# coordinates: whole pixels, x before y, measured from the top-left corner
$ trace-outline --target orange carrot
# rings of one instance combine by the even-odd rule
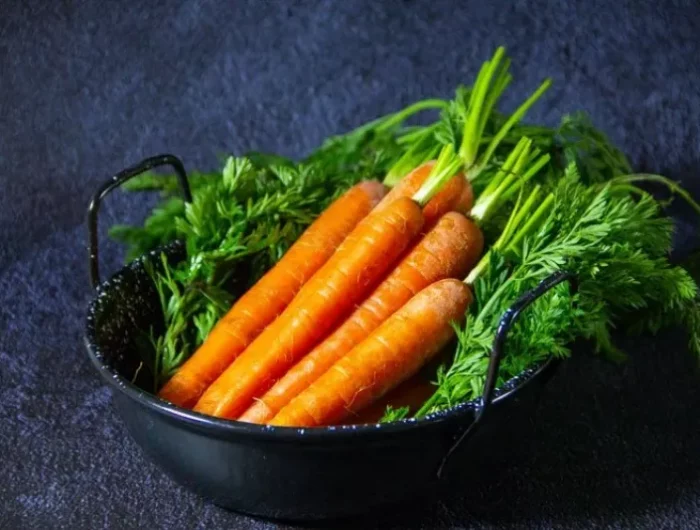
[[[455,210],[460,212],[466,214],[470,212],[474,203],[474,194],[472,185],[468,179],[464,178],[464,186],[462,189],[461,194],[458,200],[456,205]]]
[[[326,262],[343,240],[383,197],[386,189],[382,184],[374,181],[359,183],[350,189],[326,209],[285,254],[280,261],[237,301],[211,332],[199,349],[184,363],[159,392],[159,396],[179,406],[192,407],[206,389],[252,341],[290,302],[305,282]]]
[[[238,417],[251,403],[254,397],[261,395],[302,356],[318,343],[335,324],[351,310],[356,303],[364,298],[391,267],[423,227],[423,216],[420,204],[409,197],[400,197],[380,211],[374,211],[357,226],[331,257],[302,288],[295,299],[206,390],[193,409],[211,415],[230,418]]]
[[[466,214],[470,210],[473,203],[473,193],[471,185],[464,175],[460,173],[451,178],[429,202],[424,208],[425,227],[432,227],[443,214],[449,211],[456,210]],[[412,196],[423,184],[435,166],[436,161],[429,161],[419,166],[404,177],[391,190],[377,206],[378,211],[401,196]]]
[[[435,394],[437,373],[440,368],[451,361],[454,353],[450,348],[443,348],[440,353],[434,356],[420,371],[356,413],[346,417],[340,424],[358,424],[375,423],[381,420],[385,415],[389,406],[395,409],[409,407],[409,417],[414,414]]]
[[[443,216],[438,222],[403,259],[391,273],[374,291],[335,331],[294,366],[245,412],[239,419],[250,423],[264,423],[270,419],[293,398],[329,369],[334,363],[364,339],[372,331],[422,289],[434,282],[442,279],[463,277],[475,264],[483,249],[483,236],[478,227],[460,213],[450,212]]]
[[[435,166],[435,161],[429,161],[419,166],[402,178],[386,195],[377,206],[377,210],[381,210],[400,197],[411,196],[417,192]]]
[[[442,188],[427,204],[423,210],[426,226],[433,226],[441,217],[445,213],[451,211],[460,211],[467,214],[469,210],[459,210],[464,206],[459,204],[464,194],[464,190],[468,188],[471,189],[471,185],[462,173],[451,178]]]
[[[418,372],[422,366],[441,350],[454,335],[453,322],[462,320],[466,309],[472,299],[471,291],[464,282],[453,279],[446,279],[432,284],[421,291],[336,363],[309,387],[295,398],[270,421],[271,425],[309,427],[337,423],[352,413],[360,410]]]
[[[387,407],[390,406],[395,409],[407,407],[412,411],[418,410],[435,392],[436,388],[430,379],[417,374],[402,383],[376,401],[363,408],[355,414],[349,416],[339,423],[344,424],[362,424],[375,423],[379,422],[386,412]]]
[[[332,424],[342,420],[350,413],[356,413],[410,377],[445,344],[454,333],[453,321],[462,319],[472,296],[468,286],[489,262],[482,258],[482,264],[476,266],[464,282],[452,279],[438,281],[423,289],[346,354],[337,361],[312,384],[289,402],[270,421],[271,425],[306,426]],[[523,137],[489,185],[493,188],[483,203],[481,197],[473,209],[473,217],[483,219],[503,191],[515,189],[542,168],[549,158],[546,154],[531,163],[519,183],[512,183],[527,165],[531,140]],[[521,208],[519,198],[502,234],[493,244],[493,248],[502,248],[514,239],[512,226],[518,223],[537,199],[539,191],[536,186]],[[453,167],[445,162],[450,154],[446,147],[437,163],[449,168],[436,175],[449,175]],[[419,200],[425,193],[426,185],[413,197]]]

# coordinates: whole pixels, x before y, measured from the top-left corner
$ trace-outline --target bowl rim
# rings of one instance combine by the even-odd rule
[[[472,420],[480,402],[480,397],[427,415],[421,418],[407,418],[388,423],[353,424],[318,427],[287,427],[255,424],[229,419],[210,416],[177,406],[137,386],[107,363],[95,342],[96,326],[94,315],[105,293],[121,282],[122,277],[142,266],[144,260],[162,252],[171,252],[179,246],[177,241],[151,251],[127,264],[98,285],[88,305],[84,343],[91,361],[105,381],[114,389],[146,408],[179,423],[183,423],[197,429],[202,429],[222,435],[239,435],[271,441],[292,441],[328,439],[344,440],[350,437],[373,435],[385,436],[397,434],[418,428],[438,425],[471,414]],[[558,363],[558,359],[551,357],[546,360],[530,367],[508,380],[495,390],[494,405],[508,398],[526,386],[544,372],[552,370]]]

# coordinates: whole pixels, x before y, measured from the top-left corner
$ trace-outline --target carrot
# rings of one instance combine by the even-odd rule
[[[402,383],[379,399],[341,421],[340,424],[360,424],[377,423],[385,415],[387,407],[390,406],[395,409],[407,407],[412,411],[418,410],[435,392],[436,388],[430,379],[417,374]]]
[[[408,416],[417,412],[436,392],[436,380],[438,370],[453,359],[453,351],[448,347],[442,349],[440,353],[434,356],[420,371],[356,413],[345,418],[339,424],[358,424],[377,423],[385,416],[388,406],[395,410],[405,407],[409,408]]]
[[[461,172],[451,178],[429,202],[424,209],[425,227],[430,227],[436,223],[441,216],[448,211],[457,210],[463,213],[468,213],[472,206],[474,197],[471,184]],[[436,165],[436,161],[432,160],[420,165],[400,180],[389,192],[379,204],[376,209],[380,210],[400,196],[410,196],[418,191]]]
[[[332,204],[307,229],[276,265],[239,299],[210,333],[206,340],[194,354],[184,363],[159,392],[160,397],[180,406],[192,407],[206,389],[252,341],[290,302],[305,282],[326,262],[343,240],[367,214],[371,211],[384,195],[386,188],[378,182],[368,180],[351,188]]]
[[[308,388],[296,397],[271,420],[272,425],[309,427],[336,423],[374,401],[413,375],[446,345],[455,333],[451,322],[462,320],[466,309],[472,299],[471,289],[463,282],[453,279],[446,279],[432,284],[421,291],[335,364]]]
[[[466,214],[470,212],[474,204],[474,193],[473,188],[470,182],[465,177],[465,184],[456,205],[455,210],[460,212]]]
[[[273,417],[280,409],[317,379],[336,362],[418,292],[439,279],[463,277],[475,264],[483,249],[483,236],[478,227],[460,213],[451,212],[444,215],[438,222],[403,259],[392,272],[374,291],[335,331],[294,366],[243,414],[239,419],[250,423],[264,423]]]
[[[435,196],[428,202],[423,211],[426,222],[426,226],[433,226],[441,217],[445,213],[451,211],[459,211],[466,214],[471,209],[471,205],[467,204],[459,204],[465,196],[465,190],[471,190],[471,185],[462,173],[451,178]],[[473,197],[473,193],[467,193]]]
[[[381,210],[401,196],[411,196],[416,193],[421,186],[425,181],[435,166],[435,161],[429,161],[417,167],[401,179],[386,195],[377,206],[377,210]]]
[[[452,326],[453,320],[460,320],[472,297],[469,286],[486,266],[488,259],[484,257],[463,282],[451,279],[440,280],[423,289],[346,354],[337,361],[313,383],[293,399],[272,418],[270,424],[308,426],[332,424],[344,419],[350,413],[356,413],[416,373],[425,362],[430,359],[454,333]],[[505,195],[512,194],[542,168],[549,159],[547,154],[533,160],[530,156],[531,139],[522,138],[487,187],[492,189],[484,199],[483,192],[474,208],[476,218],[482,220]],[[539,185],[535,187],[526,200],[520,194],[502,233],[491,248],[501,250],[526,234],[541,215],[539,207],[521,230],[516,232],[515,228],[532,209],[539,196]]]
[[[308,352],[343,316],[347,315],[356,303],[364,298],[391,267],[420,231],[424,221],[420,202],[407,197],[400,197],[380,211],[374,211],[357,226],[331,257],[302,288],[295,299],[206,390],[195,406],[194,410],[215,416],[237,418],[251,403],[254,397],[262,394],[302,355]]]

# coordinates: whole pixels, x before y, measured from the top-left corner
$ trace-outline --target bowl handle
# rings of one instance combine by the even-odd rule
[[[127,168],[118,173],[102,184],[94,194],[88,207],[87,214],[88,242],[88,251],[90,282],[94,289],[100,284],[98,253],[98,237],[97,222],[100,203],[110,192],[125,182],[151,169],[159,166],[168,165],[174,169],[185,201],[191,203],[192,197],[186,172],[181,161],[173,155],[163,154],[148,158],[133,166]]]
[[[534,302],[560,283],[568,280],[573,293],[578,289],[575,277],[568,271],[559,271],[546,278],[535,287],[520,297],[501,317],[495,336],[490,357],[484,388],[474,420],[461,434],[449,449],[441,462],[437,472],[438,478],[442,476],[447,463],[453,454],[464,441],[471,436],[482,421],[486,413],[494,400],[495,389],[498,378],[501,358],[503,357],[505,345],[508,333],[523,311]]]

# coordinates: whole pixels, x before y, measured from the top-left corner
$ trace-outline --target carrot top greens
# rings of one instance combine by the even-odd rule
[[[578,294],[573,294],[566,285],[559,286],[532,306],[514,328],[507,346],[509,353],[502,362],[500,373],[501,382],[552,356],[563,357],[570,355],[570,343],[579,338],[591,340],[597,350],[616,360],[625,356],[613,343],[610,331],[628,315],[634,311],[637,331],[654,331],[671,323],[685,325],[690,334],[690,348],[700,354],[700,305],[697,300],[697,286],[686,269],[669,265],[667,257],[671,245],[672,221],[661,215],[660,205],[650,194],[614,181],[601,185],[585,186],[573,162],[538,210],[547,209],[546,215],[531,216],[540,226],[526,225],[504,245],[493,245],[484,272],[474,283],[475,299],[464,324],[457,329],[458,347],[451,365],[439,370],[436,392],[417,414],[422,415],[480,396],[492,343],[501,315],[524,292],[558,270],[574,272],[579,285]],[[526,201],[524,208],[534,212],[534,202]],[[523,210],[513,209],[514,217],[520,217]],[[400,414],[393,411],[390,418],[395,419]]]
[[[143,357],[157,388],[200,344],[237,296],[269,269],[328,204],[357,181],[376,178],[391,186],[424,161],[439,159],[430,176],[414,199],[423,204],[457,171],[465,171],[477,198],[472,214],[485,234],[487,253],[467,279],[476,294],[464,324],[457,329],[457,349],[451,361],[438,371],[435,393],[417,414],[423,415],[478,396],[481,392],[493,336],[501,313],[523,293],[555,270],[566,269],[577,275],[580,287],[575,295],[562,285],[534,304],[514,328],[501,369],[502,381],[553,355],[561,358],[570,354],[569,345],[578,338],[590,339],[598,350],[616,359],[623,356],[612,341],[611,330],[626,323],[632,313],[636,329],[654,331],[668,324],[683,324],[689,329],[691,349],[700,353],[700,313],[695,282],[684,269],[670,265],[667,257],[671,245],[672,221],[663,215],[661,204],[639,185],[660,182],[700,211],[700,207],[679,185],[657,175],[635,174],[626,158],[582,112],[565,116],[557,128],[520,122],[551,84],[547,79],[510,115],[497,110],[497,104],[512,80],[510,61],[501,47],[480,69],[472,86],[459,86],[453,99],[427,99],[328,140],[301,161],[255,152],[227,160],[222,172],[190,174],[194,202],[186,205],[178,198],[175,177],[147,174],[127,184],[130,191],[160,191],[162,199],[141,227],[115,226],[110,235],[126,244],[128,261],[177,238],[184,242],[187,258],[178,264],[149,268],[159,295],[164,317],[164,332],[149,334],[150,352]],[[413,126],[406,122],[419,113],[433,113],[433,121]],[[408,410],[388,410],[384,422],[406,417]]]

